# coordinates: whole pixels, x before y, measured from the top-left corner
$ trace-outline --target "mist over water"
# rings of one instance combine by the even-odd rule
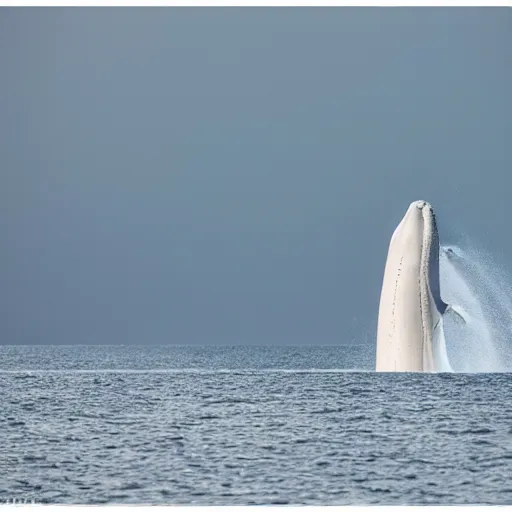
[[[448,312],[443,318],[443,328],[446,341],[446,353],[452,370],[458,372],[496,372],[511,371],[512,367],[511,349],[512,343],[512,301],[508,292],[512,289],[512,280],[491,256],[476,248],[447,245],[440,248],[440,268],[441,290],[443,300],[451,306],[455,312]]]

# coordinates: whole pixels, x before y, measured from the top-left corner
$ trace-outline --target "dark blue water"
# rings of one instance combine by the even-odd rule
[[[51,503],[156,503],[226,505],[247,504],[512,504],[512,374],[377,374],[372,371],[375,355],[372,347],[81,347],[0,347],[0,392],[3,401],[0,419],[0,502],[15,499]]]

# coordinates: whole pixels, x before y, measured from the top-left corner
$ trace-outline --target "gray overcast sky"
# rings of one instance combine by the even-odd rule
[[[512,270],[512,238],[510,234],[510,192],[512,180],[512,9],[354,9],[144,8],[128,9],[0,9],[0,343],[325,343],[372,342],[388,240],[411,200],[428,199],[436,208],[442,240],[455,241],[464,231]]]

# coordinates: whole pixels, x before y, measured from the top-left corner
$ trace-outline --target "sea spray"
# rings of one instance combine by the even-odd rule
[[[452,370],[462,372],[493,372],[510,371],[512,367],[511,353],[512,341],[512,301],[509,294],[512,284],[509,277],[490,256],[481,251],[453,246],[443,246],[440,255],[440,270],[442,299],[453,307],[453,311],[446,314],[442,325],[446,339],[446,351]]]
[[[454,371],[450,363],[448,355],[445,334],[444,323],[444,319],[440,318],[439,324],[436,328],[434,332],[433,349],[434,365],[437,372],[452,372]]]

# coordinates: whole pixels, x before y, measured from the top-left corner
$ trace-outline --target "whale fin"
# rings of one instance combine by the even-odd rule
[[[444,314],[450,314],[450,313],[465,324],[469,323],[469,316],[468,314],[462,307],[449,304],[448,304],[445,310]]]

